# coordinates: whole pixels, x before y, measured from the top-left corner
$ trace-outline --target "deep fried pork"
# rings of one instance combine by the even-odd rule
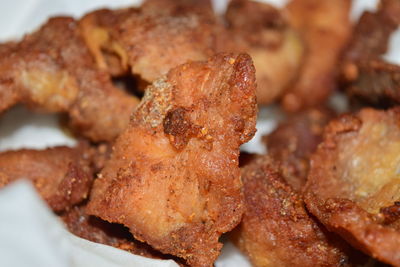
[[[306,181],[309,168],[309,160],[312,154],[316,149],[322,138],[324,128],[328,123],[330,119],[334,116],[334,112],[326,108],[313,108],[289,116],[289,118],[278,126],[271,134],[263,138],[268,150],[268,155],[276,161],[281,162],[282,174],[286,181],[297,191],[301,190]]]
[[[221,50],[225,49],[250,53],[256,67],[257,85],[257,100],[259,104],[268,104],[275,100],[282,95],[285,90],[297,75],[303,54],[303,45],[299,37],[285,19],[281,11],[267,4],[259,2],[243,0],[234,0],[230,2],[225,15],[225,19],[228,25],[228,31],[233,43],[233,47],[229,49],[228,42],[224,42]]]
[[[35,33],[25,36],[21,42],[1,45],[0,52],[0,95],[1,99],[0,108],[1,112],[19,102],[34,108],[49,112],[65,112],[69,115],[70,123],[76,131],[95,141],[112,141],[128,124],[130,115],[137,102],[135,98],[114,87],[108,74],[97,69],[91,56],[80,34],[75,21],[71,18],[64,17],[52,18],[40,29]]]
[[[81,28],[90,49],[95,56],[98,66],[117,76],[129,71],[134,75],[150,83],[161,76],[166,74],[170,69],[188,61],[205,60],[216,52],[217,38],[220,27],[216,23],[209,1],[197,1],[197,5],[191,5],[194,1],[153,0],[145,2],[140,9],[101,10],[90,13],[83,18],[80,23]]]
[[[305,43],[306,52],[298,78],[284,96],[282,102],[284,109],[291,111],[296,111],[302,108],[318,105],[324,102],[335,87],[335,77],[337,73],[337,66],[341,53],[348,41],[351,31],[351,25],[349,19],[349,12],[351,4],[351,0],[331,0],[327,1],[315,0],[292,0],[287,7],[288,18],[293,27],[299,32]]]
[[[334,235],[330,234],[313,219],[309,215],[305,209],[303,200],[284,180],[279,169],[279,164],[267,156],[259,156],[253,160],[242,169],[242,177],[244,186],[245,204],[245,212],[241,223],[234,233],[236,243],[242,251],[246,253],[254,265],[259,267],[276,266],[349,266],[349,258],[345,251],[349,248]]]
[[[307,194],[306,201],[309,211],[313,214],[330,230],[339,234],[357,248],[377,259],[396,266],[400,266],[400,226],[399,222],[400,178],[399,174],[400,158],[400,109],[396,108],[385,112],[372,109],[363,109],[356,115],[345,115],[330,123],[325,132],[324,140],[320,145],[312,158],[306,189]]]
[[[217,257],[222,246],[217,240],[222,233],[229,231],[238,224],[243,212],[243,197],[241,191],[240,170],[238,166],[239,146],[250,139],[255,133],[256,110],[255,87],[255,70],[248,55],[219,54],[206,62],[194,62],[185,64],[171,70],[168,75],[158,80],[146,90],[144,98],[132,117],[130,127],[117,139],[112,156],[96,181],[87,209],[88,213],[109,221],[123,224],[128,227],[136,239],[146,242],[161,252],[178,256],[186,260],[190,266],[211,266]]]
[[[353,36],[346,53],[344,61],[342,65],[342,77],[347,88],[347,93],[351,96],[356,96],[374,103],[379,103],[386,100],[390,100],[396,103],[400,103],[400,66],[386,62],[380,57],[387,52],[389,39],[391,35],[400,25],[400,1],[396,0],[382,0],[379,10],[375,13],[367,12],[363,14],[355,28]]]
[[[76,148],[61,147],[51,148],[44,150],[31,150],[25,149],[16,151],[0,152],[0,186],[2,187],[18,179],[27,179],[31,181],[39,193],[52,209],[57,212],[69,209],[74,205],[82,201],[88,197],[94,176],[91,164],[90,153],[86,145],[82,145]]]

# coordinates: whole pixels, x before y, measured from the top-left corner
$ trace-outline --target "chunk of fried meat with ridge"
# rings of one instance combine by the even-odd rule
[[[307,212],[301,195],[294,190],[284,179],[281,172],[279,163],[268,156],[257,156],[248,163],[242,169],[243,188],[245,197],[245,212],[241,223],[232,235],[233,239],[238,246],[249,258],[254,266],[260,267],[277,266],[351,266],[352,249],[339,237],[329,232],[312,217]]]
[[[191,266],[212,266],[218,255],[222,246],[218,241],[220,235],[233,229],[240,221],[243,211],[243,196],[241,191],[240,170],[238,166],[239,146],[251,139],[255,132],[256,113],[255,80],[255,70],[250,57],[245,54],[219,54],[205,62],[190,62],[174,68],[164,77],[159,79],[146,89],[144,98],[132,117],[130,126],[116,141],[112,155],[95,183],[87,209],[88,213],[99,217],[110,222],[121,223],[128,227],[136,239],[146,242],[159,251],[181,257]]]
[[[55,212],[59,212],[70,209],[74,205],[80,203],[88,197],[92,184],[94,176],[91,161],[91,153],[87,145],[83,144],[75,148],[63,147],[56,147],[43,150],[35,150],[25,149],[13,151],[8,151],[0,153],[0,186],[2,187],[18,179],[27,179],[31,181],[41,196]]]
[[[311,159],[311,165],[306,188],[306,203],[309,210],[315,216],[331,231],[338,233],[352,245],[379,260],[396,266],[400,266],[400,226],[399,222],[400,179],[399,172],[400,156],[399,152],[400,146],[400,109],[396,108],[386,111],[367,108],[354,115],[345,115],[331,122],[326,129],[324,139]]]

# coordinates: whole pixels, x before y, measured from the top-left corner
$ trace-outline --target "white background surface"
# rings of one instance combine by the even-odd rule
[[[17,267],[28,266],[116,266],[144,266],[150,262],[146,259],[139,264],[137,256],[109,247],[82,240],[67,233],[52,215],[44,206],[42,201],[33,195],[28,186],[20,185],[15,188],[0,191],[0,265]],[[123,7],[140,3],[139,0],[13,0],[0,0],[0,40],[20,38],[23,34],[34,30],[46,20],[50,15],[70,15],[78,17],[91,10],[103,7]],[[17,149],[24,147],[31,148],[44,148],[48,146],[63,145],[74,145],[75,141],[59,129],[57,116],[33,114],[20,107],[16,107],[0,117],[0,150]],[[259,142],[261,136],[270,131],[276,126],[275,108],[267,108],[260,112],[257,135],[250,143],[245,145],[244,149],[253,152],[264,153],[265,149]],[[249,266],[248,262],[230,243],[223,247],[223,252],[215,266],[220,267],[237,266],[244,267]],[[355,0],[351,15],[354,21],[364,9],[373,10],[376,6],[377,0]],[[400,63],[400,49],[394,49],[400,46],[400,32],[392,36],[391,48],[385,57],[391,61]],[[223,10],[227,0],[215,0],[214,5],[219,11]],[[286,0],[266,0],[279,6],[285,5]],[[159,262],[155,261],[145,266],[161,266]],[[19,259],[19,266],[12,262],[12,258]],[[169,263],[162,266],[173,266]]]

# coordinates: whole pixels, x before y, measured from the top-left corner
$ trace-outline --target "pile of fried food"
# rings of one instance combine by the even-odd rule
[[[400,66],[386,62],[381,56],[387,52],[389,39],[400,23],[400,0],[381,0],[377,11],[364,13],[358,22],[352,23],[349,18],[351,0],[291,0],[282,10],[264,3],[242,0],[231,0],[224,14],[215,14],[209,0],[147,0],[138,8],[93,11],[78,20],[68,17],[52,18],[36,32],[27,35],[20,41],[0,44],[0,113],[22,103],[34,111],[66,114],[65,124],[80,141],[78,147],[56,147],[43,150],[6,151],[0,154],[0,187],[22,177],[30,179],[42,197],[75,235],[151,258],[173,259],[183,266],[212,266],[223,248],[219,238],[225,233],[248,257],[255,266],[369,266],[386,264],[400,266],[400,106]],[[257,105],[276,103],[286,112],[286,119],[270,134],[263,139],[268,151],[267,155],[241,154],[238,147],[252,138],[256,131]],[[336,91],[342,91],[351,101],[347,114],[341,114],[330,107],[328,99]]]

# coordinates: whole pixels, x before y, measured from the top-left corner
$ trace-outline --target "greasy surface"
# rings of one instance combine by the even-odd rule
[[[101,68],[106,69],[115,76],[125,72],[129,69],[131,73],[148,82],[152,82],[161,76],[166,74],[170,69],[188,61],[205,60],[214,53],[217,45],[217,36],[218,28],[209,1],[166,1],[153,0],[147,1],[138,9],[112,10],[104,10],[96,11],[85,16],[80,24],[86,40],[92,52],[96,55],[97,63]]]
[[[146,92],[142,102],[132,117],[130,126],[117,140],[111,157],[95,183],[87,211],[108,221],[121,223],[128,227],[136,239],[146,242],[162,252],[182,257],[192,266],[211,266],[218,255],[222,245],[218,241],[219,235],[230,230],[239,223],[243,210],[243,200],[238,163],[239,146],[250,139],[255,133],[256,110],[255,87],[255,71],[249,56],[243,55],[218,54],[207,62],[195,62],[182,65],[170,71],[167,76],[156,81]]]
[[[324,229],[307,214],[302,199],[283,179],[279,169],[279,165],[267,156],[258,156],[242,169],[242,177],[244,186],[245,204],[245,213],[240,225],[235,233],[236,243],[249,257],[255,266],[349,266],[348,258],[340,246],[339,240],[331,235],[327,236]]]
[[[80,34],[75,21],[71,18],[64,17],[52,18],[40,29],[36,32],[26,36],[18,43],[11,43],[0,45],[0,96],[2,100],[0,104],[0,112],[19,102],[23,103],[33,108],[49,112],[67,112],[70,118],[70,122],[76,131],[95,141],[112,141],[128,124],[130,115],[137,102],[135,98],[114,87],[108,74],[97,69],[91,56]]]
[[[389,264],[400,265],[400,256],[399,252],[400,240],[399,226],[396,222],[399,218],[398,206],[396,202],[400,199],[400,177],[398,169],[400,162],[400,130],[399,125],[400,109],[393,109],[386,112],[369,109],[364,109],[357,115],[346,115],[330,123],[326,131],[324,140],[312,158],[310,171],[306,187],[307,194],[306,202],[309,209],[315,216],[331,230],[339,233],[349,242],[374,257]]]
[[[309,109],[305,111],[291,115],[283,122],[270,134],[263,138],[268,150],[268,155],[275,160],[281,162],[282,175],[289,184],[297,191],[301,190],[306,181],[309,168],[309,161],[310,157],[322,140],[323,130],[330,120],[334,115],[334,111],[322,107]]]
[[[76,148],[61,147],[51,148],[44,150],[25,150],[11,151],[0,153],[0,186],[4,186],[13,181],[24,178],[30,180],[42,197],[54,211],[60,211],[65,210],[87,198],[91,187],[94,175],[90,163],[90,157],[86,146],[82,145]]]
[[[303,45],[299,37],[295,32],[288,24],[281,11],[267,4],[259,2],[243,0],[233,0],[228,6],[225,16],[226,23],[228,24],[227,30],[234,43],[234,50],[242,51],[249,53],[252,57],[256,68],[257,84],[257,101],[261,104],[268,104],[275,100],[282,95],[285,90],[297,75],[301,62],[304,50]],[[225,42],[221,49],[229,49]]]
[[[85,211],[85,206],[77,206],[66,212],[60,216],[70,232],[82,238],[95,242],[111,246],[128,251],[134,254],[154,258],[160,258],[162,255],[154,250],[149,246],[138,241],[134,240],[128,229],[121,225],[108,223],[96,217],[87,215]]]
[[[347,43],[351,32],[351,25],[349,19],[350,0],[332,0],[328,1],[314,0],[292,0],[287,7],[287,16],[292,26],[298,31],[305,43],[305,56],[298,78],[283,97],[282,102],[283,106],[286,110],[293,111],[320,104],[327,98],[335,87],[335,77],[337,70],[337,64],[342,51],[344,47]]]
[[[364,13],[355,27],[353,36],[345,55],[344,61],[342,65],[342,78],[347,88],[347,93],[351,96],[356,96],[374,103],[379,103],[389,99],[396,103],[400,102],[400,66],[394,65],[386,62],[380,57],[387,52],[389,39],[391,35],[400,25],[400,1],[396,0],[382,0],[379,10],[375,13],[367,12]]]

